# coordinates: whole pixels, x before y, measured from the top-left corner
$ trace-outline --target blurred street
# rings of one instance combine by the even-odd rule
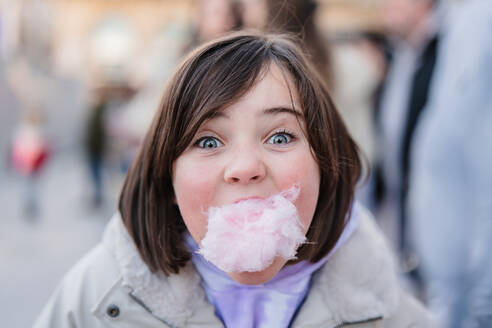
[[[2,312],[2,327],[30,327],[63,275],[78,259],[99,241],[105,224],[115,210],[115,199],[108,199],[102,208],[91,210],[89,199],[89,179],[81,154],[74,151],[70,153],[59,153],[51,159],[39,179],[40,215],[35,218],[26,218],[23,212],[22,195],[24,184],[23,178],[9,171],[0,171],[0,205],[2,209],[2,217],[0,223],[0,305]]]

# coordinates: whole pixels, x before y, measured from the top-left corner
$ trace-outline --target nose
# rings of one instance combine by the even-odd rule
[[[262,181],[265,177],[266,173],[266,167],[260,153],[247,147],[244,147],[231,154],[231,157],[224,171],[224,179],[227,183],[240,184],[245,184]]]

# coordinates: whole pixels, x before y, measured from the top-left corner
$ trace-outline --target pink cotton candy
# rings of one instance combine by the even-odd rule
[[[273,263],[275,257],[280,256],[286,259],[295,259],[297,247],[306,241],[296,208],[293,203],[301,190],[297,185],[289,189],[267,199],[250,199],[219,207],[211,207],[208,211],[208,230],[201,243],[200,253],[209,261],[225,272],[249,272],[262,271]]]

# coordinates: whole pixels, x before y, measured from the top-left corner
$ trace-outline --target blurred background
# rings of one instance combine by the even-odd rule
[[[420,177],[412,178],[412,168],[426,163],[414,148],[418,135],[425,135],[425,128],[418,129],[424,113],[439,105],[438,83],[446,74],[446,58],[439,50],[451,46],[441,41],[451,25],[459,25],[459,1],[443,0],[89,0],[0,0],[0,218],[0,309],[3,327],[27,327],[31,325],[64,273],[88,250],[99,241],[105,225],[116,209],[118,194],[127,170],[158,106],[167,82],[183,55],[201,43],[234,30],[254,29],[295,33],[305,42],[307,52],[329,85],[338,108],[367,161],[368,179],[359,189],[356,197],[372,210],[396,253],[404,286],[439,314],[445,320],[453,317],[448,313],[455,305],[465,309],[468,305],[443,304],[438,288],[433,295],[433,272],[422,264],[427,252],[434,245],[418,239],[427,227],[419,226],[412,216],[420,210],[418,197],[411,198],[413,187],[422,183]],[[434,234],[434,242],[438,243],[450,236]],[[470,33],[471,43],[480,44],[479,35],[476,41]],[[442,229],[437,222],[435,231]]]

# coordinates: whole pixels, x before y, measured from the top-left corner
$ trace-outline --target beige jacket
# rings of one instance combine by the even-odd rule
[[[151,328],[178,327],[224,327],[215,314],[213,306],[208,303],[204,291],[200,285],[200,279],[191,262],[179,274],[166,277],[161,274],[152,274],[142,261],[119,217],[115,215],[107,227],[102,242],[80,261],[66,276],[51,298],[35,324],[35,328],[78,327],[118,327],[147,327]],[[321,270],[313,275],[312,286],[292,325],[293,328],[346,327],[354,328],[371,327],[433,327],[429,313],[416,301],[400,289],[394,269],[393,260],[381,235],[369,214],[363,211],[356,231],[331,257]]]

